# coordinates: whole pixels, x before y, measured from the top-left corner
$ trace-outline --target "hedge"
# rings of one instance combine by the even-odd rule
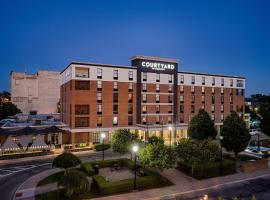
[[[180,170],[187,172],[192,176],[196,178],[208,178],[213,177],[220,176],[220,163],[218,160],[217,162],[211,163],[206,165],[206,164],[199,165],[194,167],[192,175],[192,168],[191,164],[180,162],[178,164]],[[236,173],[236,162],[232,160],[226,159],[224,159],[222,163],[222,175],[226,175]]]
[[[81,168],[90,176],[93,176],[95,174],[94,171],[93,167],[92,167],[91,163],[88,162],[86,163],[81,164]]]
[[[96,144],[94,148],[97,152],[98,151],[106,150],[111,148],[111,144]]]
[[[97,189],[101,195],[108,195],[132,191],[134,188],[134,179],[130,179],[122,180],[114,182],[106,182],[106,181],[103,176],[98,175],[94,175],[93,178],[93,185],[98,188]],[[172,183],[165,178],[160,175],[153,175],[149,174],[145,176],[137,178],[137,189],[146,189],[171,185]]]

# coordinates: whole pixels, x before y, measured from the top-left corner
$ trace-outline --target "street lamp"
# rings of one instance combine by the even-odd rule
[[[105,133],[103,133],[101,134],[102,142],[102,157],[104,161],[104,140],[106,136]]]
[[[257,133],[257,150],[260,151],[260,139],[259,130]]]
[[[170,146],[171,148],[171,144],[172,140],[171,142],[172,139],[171,134],[172,130],[172,126],[168,126],[170,127],[168,128],[170,132]]]
[[[223,160],[222,155],[222,144],[223,136],[220,135],[219,140],[220,138],[220,175],[221,177],[223,173],[222,164],[222,158]]]
[[[136,145],[135,144],[132,148],[132,149],[134,153],[135,160],[135,164],[134,179],[134,191],[137,190],[136,179],[137,164],[137,156],[138,146]]]

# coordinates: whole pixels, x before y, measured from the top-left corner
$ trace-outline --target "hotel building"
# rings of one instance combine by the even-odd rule
[[[87,146],[100,142],[100,132],[107,133],[107,140],[111,140],[111,136],[115,130],[126,128],[136,132],[142,140],[154,135],[163,137],[166,143],[174,142],[183,137],[187,137],[187,130],[188,124],[191,118],[198,113],[199,109],[205,109],[214,121],[218,131],[226,117],[232,110],[237,111],[240,115],[244,117],[245,78],[243,77],[187,72],[178,71],[179,67],[179,61],[175,59],[143,56],[135,56],[131,58],[131,66],[124,66],[92,63],[74,62],[70,63],[61,73],[61,117],[63,122],[69,126],[68,130],[72,133],[62,140],[74,145],[82,143]]]

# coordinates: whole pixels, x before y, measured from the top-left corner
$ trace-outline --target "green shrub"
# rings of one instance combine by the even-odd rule
[[[215,177],[220,175],[220,164],[221,163],[217,162],[210,163],[206,165],[202,165],[194,166],[193,170],[193,174],[192,172],[192,168],[191,164],[181,162],[178,163],[180,169],[191,174],[193,177],[200,178],[206,178]],[[227,160],[227,159],[222,161],[222,174],[225,175],[232,174],[236,172],[236,162],[232,160]]]
[[[90,165],[92,164],[88,162],[86,163],[81,164],[81,167],[84,171],[86,173],[90,176],[93,176],[94,174],[94,170],[92,165]]]
[[[95,148],[96,151],[100,151],[110,149],[111,148],[111,144],[96,144],[94,148]]]
[[[134,169],[134,164],[135,166],[134,162],[129,159],[125,158],[124,159],[120,159],[108,160],[94,161],[96,162],[89,162],[92,166],[97,165],[99,165],[99,169],[100,168],[112,167],[115,163],[116,164],[121,167],[125,166],[129,168],[130,169]]]
[[[52,166],[53,165],[55,167],[66,169],[65,170],[67,174],[67,169],[72,167],[76,167],[77,165],[81,164],[81,160],[75,155],[71,153],[63,153],[54,158]]]

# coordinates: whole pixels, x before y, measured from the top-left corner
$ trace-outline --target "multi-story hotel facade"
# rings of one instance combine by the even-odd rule
[[[136,132],[140,138],[144,140],[153,135],[159,136],[163,137],[166,143],[174,142],[183,137],[187,137],[187,132],[188,124],[191,118],[198,113],[199,109],[205,109],[214,121],[218,131],[226,117],[232,110],[237,111],[239,115],[244,116],[245,78],[243,77],[199,73],[183,72],[179,71],[179,61],[175,59],[143,56],[135,56],[131,58],[131,66],[124,66],[92,63],[74,62],[70,63],[61,73],[61,117],[63,122],[69,126],[68,130],[72,133],[61,140],[68,144],[83,144],[87,146],[100,142],[100,132],[107,134],[107,140],[110,140],[115,130],[126,128]]]

